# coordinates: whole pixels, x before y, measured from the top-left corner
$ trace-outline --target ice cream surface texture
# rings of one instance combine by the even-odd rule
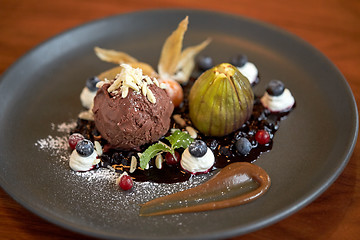
[[[103,138],[107,140],[111,147],[123,150],[127,150],[136,149],[142,145],[156,141],[161,137],[166,134],[170,126],[170,120],[174,107],[172,102],[164,89],[159,84],[156,79],[142,75],[142,70],[133,68],[123,63],[123,69],[112,82],[101,82],[100,87],[94,100],[94,105],[93,109],[95,125]]]

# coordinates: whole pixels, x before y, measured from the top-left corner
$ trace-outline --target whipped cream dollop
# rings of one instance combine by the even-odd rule
[[[254,64],[250,62],[246,62],[242,67],[237,67],[240,72],[246,77],[247,77],[251,85],[252,84],[256,81],[256,80],[258,76],[258,70]]]
[[[82,156],[75,150],[74,149],[72,153],[70,156],[70,160],[69,164],[72,170],[77,171],[88,171],[92,169],[94,165],[95,165],[100,162],[100,159],[97,158],[97,152],[94,150],[92,154],[86,157]]]
[[[84,87],[80,95],[80,99],[83,107],[88,108],[86,109],[91,109],[91,108],[93,104],[94,98],[97,92],[98,91],[90,91],[89,88],[85,87]]]
[[[295,102],[295,100],[291,93],[289,89],[286,88],[282,94],[278,96],[272,96],[270,95],[266,92],[260,100],[263,106],[268,109],[272,112],[282,112],[287,111],[291,109]]]
[[[206,154],[204,156],[200,157],[194,157],[194,156],[190,154],[188,147],[183,153],[181,159],[180,164],[183,169],[193,174],[200,173],[204,173],[208,172],[210,168],[214,165],[215,159],[214,155],[210,148],[207,148]]]

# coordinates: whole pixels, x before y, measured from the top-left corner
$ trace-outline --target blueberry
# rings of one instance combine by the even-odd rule
[[[207,146],[205,142],[201,140],[195,140],[194,142],[189,145],[189,152],[192,156],[197,157],[202,157],[206,154],[207,150]]]
[[[87,78],[86,84],[86,87],[92,92],[97,91],[97,89],[96,84],[101,81],[100,80],[98,77],[94,76],[92,77],[91,76],[88,80]]]
[[[92,142],[86,139],[83,140],[78,142],[75,148],[78,154],[84,157],[88,157],[89,156],[93,153],[94,149],[94,146]]]
[[[211,57],[209,56],[199,56],[198,60],[197,58],[197,63],[199,70],[204,71],[205,71],[213,67],[213,61]]]
[[[252,146],[248,139],[243,137],[236,141],[235,145],[237,150],[240,154],[245,156],[246,155],[251,151],[252,147]]]
[[[278,80],[271,80],[268,85],[266,90],[269,95],[274,96],[279,96],[284,92],[285,88],[285,87],[282,81]]]
[[[230,61],[231,64],[237,67],[243,67],[248,61],[248,59],[246,55],[244,54],[238,54],[240,55],[233,56]]]

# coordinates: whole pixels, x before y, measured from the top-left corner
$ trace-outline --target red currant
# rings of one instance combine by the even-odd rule
[[[269,143],[270,139],[270,134],[265,130],[258,130],[255,135],[255,139],[260,145],[264,145],[268,143]]]
[[[84,140],[84,136],[79,133],[75,133],[71,135],[68,140],[69,145],[71,149],[75,149],[76,146],[79,141]]]
[[[170,165],[175,165],[180,162],[181,157],[179,153],[175,151],[174,155],[169,152],[166,153],[165,158],[166,163]]]
[[[132,178],[128,175],[123,175],[120,179],[119,184],[120,188],[126,191],[131,189],[133,186],[133,182]]]

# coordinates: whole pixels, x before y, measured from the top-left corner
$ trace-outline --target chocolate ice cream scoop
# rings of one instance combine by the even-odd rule
[[[146,86],[157,101],[151,101],[140,91],[129,88],[126,96],[122,97],[120,93],[107,91],[111,84],[107,83],[102,86],[98,91],[94,101],[93,111],[95,124],[102,137],[108,141],[112,148],[117,148],[123,150],[128,150],[135,149],[144,144],[156,141],[161,137],[166,134],[170,126],[170,120],[174,107],[172,102],[165,90],[159,87],[155,84],[151,84]]]

